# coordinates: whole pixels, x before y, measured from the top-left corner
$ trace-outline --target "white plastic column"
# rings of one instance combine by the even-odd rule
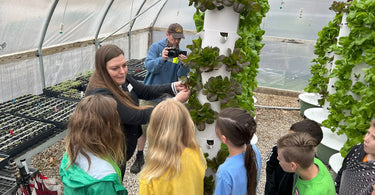
[[[339,151],[345,143],[347,139],[346,135],[338,135],[323,127],[323,140],[321,141],[321,145],[334,151]],[[368,64],[362,63],[357,65],[352,69],[351,78],[353,84],[358,81],[364,82],[364,78],[363,68],[367,68]],[[348,36],[350,32],[350,28],[348,27],[346,19],[347,15],[345,12],[343,16],[338,38],[345,36]],[[333,86],[337,79],[338,78],[330,78],[327,88],[330,95],[335,93],[336,91]],[[330,73],[335,68],[335,64],[336,60],[341,59],[341,56],[334,54],[334,61]],[[361,98],[349,91],[347,94],[352,95],[354,99],[358,100]],[[320,113],[319,116],[313,117],[309,119],[315,120],[319,120],[322,116],[326,117]],[[329,108],[329,102],[326,101],[323,108]],[[345,114],[349,115],[350,111],[345,109]],[[318,154],[321,149],[320,150],[318,146]],[[344,125],[342,121],[341,120],[341,125]],[[356,75],[360,75],[357,79]],[[305,113],[309,111],[306,109]],[[316,112],[318,110],[315,110],[315,114]]]
[[[316,121],[321,124],[321,122],[327,119],[328,119],[328,110],[330,107],[329,102],[326,100],[322,108],[313,108],[307,109],[304,113],[305,116],[309,119]],[[347,36],[348,36],[350,32],[350,28],[348,27],[346,19],[347,15],[346,13],[343,13],[342,22],[340,26],[340,29],[339,34],[337,38],[339,41],[340,37]],[[327,88],[328,92],[329,95],[333,94],[336,92],[333,86],[337,79],[335,76],[334,78],[330,78],[328,84]],[[333,58],[333,63],[326,66],[328,69],[331,64],[331,68],[329,70],[329,75],[335,68],[335,64],[336,60],[341,59],[341,56],[334,54],[333,53],[334,60]],[[331,54],[328,54],[329,58]],[[337,44],[339,45],[338,41]]]
[[[233,51],[235,42],[240,37],[237,35],[237,31],[239,22],[239,14],[233,11],[232,7],[226,7],[221,10],[208,10],[205,12],[204,27],[203,31],[199,34],[202,39],[202,49],[209,46],[214,47],[218,47],[220,50],[220,55],[226,55],[229,48]],[[196,131],[196,136],[199,142],[202,149],[203,153],[208,153],[211,160],[217,153],[220,149],[221,143],[217,136],[215,132],[215,123],[211,124],[206,124],[206,129],[203,131]],[[226,71],[224,66],[218,70],[202,73],[202,83],[205,84],[210,77],[215,77],[220,75],[224,78],[226,77],[230,77],[230,72]],[[216,111],[220,112],[220,102],[209,102],[206,97],[200,91],[198,94],[198,99],[202,105],[207,102],[211,104],[211,108]]]
[[[340,45],[338,40],[341,38],[339,37],[348,36],[350,32],[350,28],[348,27],[346,19],[347,15],[347,13],[343,13],[342,20],[342,24],[341,22],[339,34],[337,38],[337,45],[341,46]],[[327,88],[328,92],[329,95],[333,94],[336,92],[333,86],[334,86],[334,84],[337,80],[337,78],[335,76],[334,78],[330,78],[329,81]],[[339,56],[341,55],[334,54],[334,58],[331,69],[329,72],[331,73],[335,68],[335,62],[343,57]],[[329,108],[329,102],[325,101],[325,103],[323,106],[323,108]]]

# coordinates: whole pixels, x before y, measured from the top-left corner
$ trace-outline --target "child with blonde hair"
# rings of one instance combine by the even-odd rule
[[[195,127],[189,112],[185,106],[181,103],[172,99],[167,99],[158,104],[154,109],[151,115],[150,122],[147,130],[148,150],[145,159],[145,166],[140,173],[139,190],[139,195],[154,194],[163,194],[174,195],[189,194],[193,195],[198,194],[203,194],[203,190],[205,171],[207,167],[205,159],[195,135]]]
[[[121,185],[122,180],[119,166],[125,162],[123,151],[125,146],[123,133],[120,126],[120,120],[117,111],[117,103],[113,98],[101,95],[92,95],[84,98],[79,102],[69,121],[67,135],[65,139],[66,145],[66,152],[63,157],[60,168],[60,173],[62,181],[64,185],[64,194],[127,194],[126,189]]]

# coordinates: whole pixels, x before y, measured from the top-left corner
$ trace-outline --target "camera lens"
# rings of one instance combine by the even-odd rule
[[[179,56],[178,49],[176,48],[171,48],[173,49],[168,49],[168,57],[173,58],[178,57]]]

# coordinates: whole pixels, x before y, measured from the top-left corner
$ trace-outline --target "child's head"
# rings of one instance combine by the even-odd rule
[[[221,135],[225,136],[234,146],[240,147],[247,143],[249,143],[253,136],[256,131],[256,123],[254,119],[250,113],[242,109],[238,108],[224,108],[219,114],[216,123],[216,132],[220,139]]]
[[[277,141],[278,153],[278,158],[280,162],[280,165],[285,172],[295,172],[298,167],[305,169],[309,167],[313,164],[315,155],[315,148],[317,145],[317,141],[312,137],[308,134],[303,132],[297,132],[295,133],[287,134],[282,137]]]
[[[183,104],[178,101],[171,99],[166,99],[158,104],[153,110],[147,130],[147,137],[149,145],[147,154],[146,155],[146,165],[141,173],[141,178],[147,178],[148,180],[160,177],[169,170],[169,177],[172,177],[181,171],[180,162],[180,158],[185,147],[191,148],[198,151],[200,150],[199,144],[195,136],[195,126],[187,109]],[[202,162],[206,162],[202,154],[201,158]]]
[[[90,152],[100,157],[112,158],[116,162],[121,164],[124,160],[123,152],[124,148],[124,135],[121,129],[119,117],[117,111],[117,103],[113,98],[101,95],[92,95],[84,98],[80,101],[70,118],[68,126],[68,131],[66,139],[66,145],[67,153],[70,158],[70,163],[73,163],[79,153],[83,154],[88,160],[90,165],[91,162],[85,151]]]
[[[151,115],[150,121],[147,133],[148,137],[149,145],[153,146],[156,145],[164,149],[180,147],[187,147],[196,146],[195,139],[195,128],[194,123],[191,118],[189,112],[185,106],[181,103],[172,99],[168,99],[163,101],[156,106]],[[190,143],[193,141],[195,143]]]
[[[290,131],[295,132],[304,132],[309,134],[314,138],[317,140],[318,144],[320,143],[323,137],[322,128],[321,130],[320,124],[315,121],[309,119],[305,119],[305,120],[295,123],[290,127]]]
[[[254,151],[250,143],[253,136],[256,131],[256,123],[254,119],[250,113],[242,109],[238,108],[226,108],[221,111],[218,115],[216,123],[216,133],[221,141],[226,144],[228,148],[232,147],[237,148],[246,148],[244,156],[244,165],[246,169],[247,179],[247,194],[255,194],[257,182],[257,170],[256,159]]]
[[[375,119],[373,119],[370,124],[370,128],[369,128],[367,133],[364,138],[364,151],[368,154],[375,155],[375,123]]]

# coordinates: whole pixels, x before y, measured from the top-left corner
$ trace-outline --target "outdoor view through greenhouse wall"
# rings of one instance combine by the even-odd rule
[[[177,22],[184,27],[186,39],[181,42],[183,49],[189,51],[186,47],[197,37],[193,17],[195,10],[194,6],[188,6],[189,1],[185,0],[137,0],[94,0],[90,1],[68,0],[40,0],[36,1],[22,0],[9,1],[5,0],[0,0],[0,82],[1,88],[0,103],[27,94],[41,94],[44,87],[51,86],[66,80],[75,78],[78,74],[93,70],[96,45],[116,44],[124,50],[126,59],[140,59],[144,58],[151,43],[156,42],[165,36],[166,29],[170,23]],[[261,51],[261,59],[257,78],[258,86],[263,86],[300,91],[307,85],[307,81],[311,76],[309,68],[314,57],[314,45],[320,31],[333,17],[335,13],[328,9],[333,1],[329,0],[304,1],[298,0],[269,0],[270,9],[261,26],[265,31],[263,38],[265,45]]]

